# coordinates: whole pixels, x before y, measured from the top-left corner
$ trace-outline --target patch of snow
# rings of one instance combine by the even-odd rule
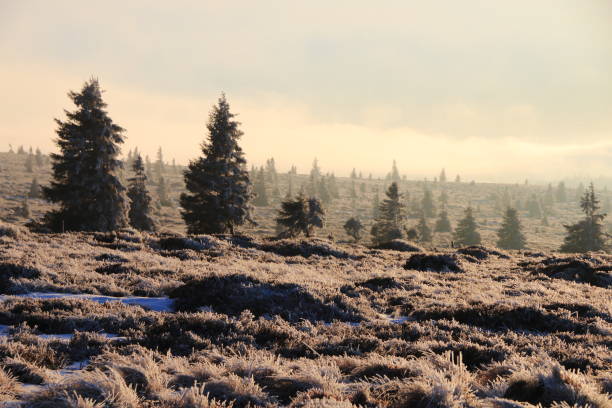
[[[50,293],[32,292],[32,293],[13,295],[16,297],[21,297],[39,299],[80,299],[94,301],[100,303],[104,303],[114,301],[118,301],[130,305],[137,305],[149,310],[163,312],[171,312],[173,309],[173,301],[167,297],[138,297],[134,296],[128,297],[118,297],[98,295],[86,294],[54,293]],[[5,295],[0,296],[0,301],[4,300],[9,297]]]

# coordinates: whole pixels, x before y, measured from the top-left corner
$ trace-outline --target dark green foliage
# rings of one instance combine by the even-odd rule
[[[563,244],[560,249],[561,252],[579,252],[598,251],[606,249],[607,234],[603,230],[603,221],[607,214],[599,212],[600,208],[599,201],[595,193],[592,182],[581,198],[581,207],[585,215],[584,219],[572,225],[565,225],[567,233]]]
[[[146,187],[146,177],[142,159],[139,154],[133,161],[132,168],[134,172],[134,176],[128,180],[129,184],[128,191],[128,196],[131,202],[130,207],[129,214],[130,225],[139,230],[146,231],[153,231],[156,229],[155,224],[151,216],[151,198]]]
[[[249,201],[252,197],[251,186],[248,173],[245,167],[246,161],[238,142],[243,133],[238,127],[240,123],[232,119],[236,116],[230,112],[230,106],[223,94],[210,113],[208,126],[208,139],[202,146],[203,156],[195,160],[191,161],[184,175],[187,192],[180,195],[180,202],[183,209],[181,213],[189,233],[233,233],[236,226],[242,225],[247,221],[251,221]]]
[[[325,214],[319,200],[313,197],[306,199],[304,195],[300,193],[295,199],[287,199],[281,203],[281,208],[279,211],[279,215],[276,220],[281,232],[279,235],[283,237],[294,237],[303,232],[307,237],[311,237],[314,227],[322,228]]]
[[[269,203],[268,198],[266,186],[266,179],[263,167],[262,167],[255,178],[253,186],[254,197],[253,204],[256,206],[261,207],[268,206]]]
[[[462,246],[477,245],[481,243],[481,239],[480,235],[477,230],[477,225],[473,215],[473,211],[471,207],[468,207],[465,211],[465,217],[459,221],[454,234],[454,238],[457,244]]]
[[[422,213],[418,223],[416,227],[416,229],[418,233],[418,237],[420,242],[431,242],[433,237],[432,236],[431,228],[428,226],[426,218],[424,213]]]
[[[69,96],[77,107],[77,111],[71,112],[66,111],[67,121],[55,120],[58,126],[56,142],[61,152],[52,155],[53,179],[50,186],[43,188],[45,197],[51,202],[59,204],[59,209],[49,212],[46,216],[46,222],[50,228],[57,231],[70,230],[112,231],[126,226],[128,219],[128,201],[125,188],[121,183],[118,175],[122,165],[118,157],[120,152],[119,145],[124,141],[122,128],[114,123],[105,111],[106,105],[102,99],[102,92],[96,78],[85,83],[80,93],[70,92]]]
[[[436,232],[450,232],[452,231],[452,227],[449,219],[447,211],[443,210],[438,214],[438,220],[437,218],[434,230]]]
[[[40,187],[36,177],[35,176],[32,180],[28,194],[28,197],[33,199],[37,199],[42,197],[42,191]]]
[[[521,249],[525,248],[526,241],[523,233],[521,224],[519,220],[517,210],[513,208],[508,208],[504,216],[501,227],[497,233],[498,237],[497,246],[503,249]]]
[[[397,183],[393,182],[389,187],[386,193],[387,198],[379,205],[379,213],[372,227],[371,232],[373,243],[377,245],[396,239],[402,238],[402,225],[404,217],[403,210],[404,205],[401,202],[401,195],[399,191]]]
[[[363,226],[359,219],[352,216],[349,220],[347,220],[343,227],[347,234],[353,238],[357,243],[361,238],[361,233]]]

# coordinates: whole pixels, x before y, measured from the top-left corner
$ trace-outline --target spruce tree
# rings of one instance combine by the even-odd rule
[[[527,203],[527,207],[528,213],[530,218],[541,218],[542,214],[542,212],[540,204],[536,196],[532,195]]]
[[[42,197],[42,191],[40,187],[36,177],[35,176],[32,180],[28,194],[28,197],[33,199],[37,199]]]
[[[254,194],[253,205],[260,207],[268,206],[269,204],[266,186],[266,179],[263,167],[262,167],[259,172],[255,171],[256,175],[254,177],[253,190]]]
[[[279,236],[284,237],[295,237],[303,232],[307,237],[311,237],[314,227],[322,228],[325,214],[319,200],[313,197],[306,199],[304,195],[300,192],[294,200],[290,198],[282,202],[276,221],[280,232]]]
[[[379,205],[378,217],[376,218],[371,230],[371,233],[374,244],[380,244],[388,242],[394,239],[402,238],[402,225],[404,217],[403,210],[404,205],[400,201],[401,197],[397,183],[393,182],[389,187],[386,193],[387,198]]]
[[[390,176],[390,180],[396,183],[399,183],[400,179],[401,179],[397,168],[396,162],[397,161],[393,160],[392,170]]]
[[[363,226],[359,219],[355,217],[352,217],[348,220],[347,220],[343,227],[345,231],[349,236],[353,238],[355,242],[359,242],[361,238],[361,233]]]
[[[31,173],[33,172],[33,169],[34,159],[32,154],[28,154],[24,165],[25,167],[26,172]]]
[[[446,210],[442,210],[438,215],[438,220],[437,218],[434,230],[436,232],[451,232],[452,230],[451,224]]]
[[[457,244],[463,246],[478,245],[481,243],[481,239],[480,235],[477,231],[477,225],[473,215],[473,211],[471,207],[468,207],[465,211],[465,215],[463,219],[459,221],[454,234],[454,239]]]
[[[571,253],[575,252],[582,253],[592,251],[598,251],[607,249],[606,243],[608,236],[603,230],[603,224],[606,214],[599,212],[600,208],[599,201],[595,193],[593,184],[591,183],[582,196],[580,204],[582,210],[585,214],[585,218],[573,225],[565,225],[567,234],[560,249],[561,252]]]
[[[441,171],[439,178],[440,183],[445,183],[447,180],[445,169],[443,168]]]
[[[118,157],[120,153],[119,145],[124,142],[123,129],[114,123],[106,112],[101,90],[97,79],[92,79],[84,84],[80,93],[70,92],[69,96],[77,107],[77,111],[71,112],[66,111],[67,121],[55,120],[58,125],[56,142],[61,152],[51,155],[53,174],[53,179],[49,187],[43,187],[44,194],[48,201],[59,204],[59,209],[47,213],[45,218],[49,227],[56,231],[71,230],[112,231],[127,226],[129,205],[125,187],[121,183],[118,176],[122,164]]]
[[[433,197],[431,191],[426,187],[424,191],[424,194],[421,202],[421,206],[422,210],[427,218],[431,218],[435,217],[435,206],[433,201]]]
[[[427,220],[425,215],[423,211],[416,227],[420,243],[421,242],[431,242],[433,237],[432,236],[431,230],[427,223]]]
[[[155,223],[151,215],[151,204],[152,200],[146,187],[146,176],[143,161],[139,154],[132,161],[132,168],[134,173],[133,177],[128,179],[128,190],[127,194],[131,202],[129,213],[129,221],[131,226],[142,231],[155,231],[156,227]]]
[[[525,248],[526,242],[525,237],[522,231],[522,227],[519,219],[517,210],[509,207],[506,211],[500,228],[497,233],[498,237],[497,246],[503,249],[521,249]]]
[[[191,162],[184,174],[187,192],[180,195],[180,202],[183,209],[181,213],[187,225],[188,233],[234,233],[236,226],[242,225],[247,221],[251,221],[249,201],[252,197],[251,186],[242,149],[238,146],[238,141],[243,134],[238,127],[240,123],[234,120],[235,115],[231,111],[224,93],[213,108],[207,125],[208,133],[208,139],[202,146],[203,156]]]

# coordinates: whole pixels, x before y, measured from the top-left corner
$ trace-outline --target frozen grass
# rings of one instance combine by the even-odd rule
[[[574,407],[609,408],[612,320],[609,280],[610,259],[602,254],[583,257],[527,252],[499,252],[483,247],[411,253],[394,250],[378,250],[320,240],[273,241],[252,237],[194,237],[139,235],[126,231],[112,236],[91,234],[40,235],[33,232],[0,242],[1,291],[0,312],[0,397],[27,407],[244,407],[248,406],[333,407],[537,407]],[[551,272],[558,265],[588,265],[598,280],[587,280],[576,274]],[[165,307],[146,307],[162,299]],[[461,268],[449,274],[451,261]],[[122,341],[106,337],[105,333],[115,333]],[[168,307],[171,298],[176,303],[177,312]]]

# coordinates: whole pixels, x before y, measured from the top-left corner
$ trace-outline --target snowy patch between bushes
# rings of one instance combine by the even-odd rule
[[[40,338],[49,340],[70,341],[74,337],[75,333],[64,333],[60,334],[36,334],[36,336]],[[126,340],[126,338],[118,335],[104,332],[97,332],[97,334],[106,338],[112,341],[117,341]],[[0,338],[8,337],[13,326],[5,325],[0,325]]]
[[[35,292],[25,294],[13,295],[11,296],[17,297],[39,299],[78,299],[94,301],[100,303],[104,303],[114,301],[118,301],[130,305],[137,305],[149,310],[161,312],[171,312],[173,309],[173,300],[167,297],[118,297],[98,295],[86,294],[54,293],[46,293]],[[9,295],[0,295],[0,301],[7,299]]]

